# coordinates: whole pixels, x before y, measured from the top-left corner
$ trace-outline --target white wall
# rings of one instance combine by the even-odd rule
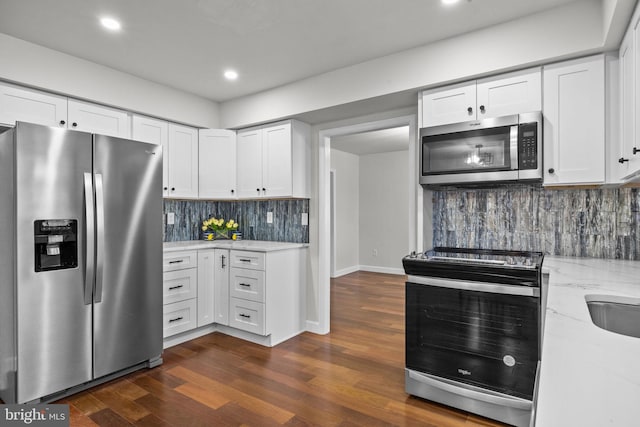
[[[331,149],[331,169],[335,171],[335,186],[336,190],[335,199],[336,204],[335,209],[336,214],[335,221],[336,234],[335,239],[335,263],[336,277],[358,270],[359,260],[359,227],[360,211],[359,207],[360,179],[359,156],[349,153]]]
[[[607,32],[611,27],[603,23],[621,15],[618,11],[628,9],[635,0],[609,0],[605,8],[599,0],[586,0],[573,2],[558,8],[492,27],[326,73],[254,95],[221,103],[221,119],[223,127],[241,127],[250,124],[272,121],[281,118],[394,93],[435,86],[468,79],[472,76],[481,76],[555,61],[613,48],[616,41]]]
[[[28,42],[0,33],[0,51],[2,55],[0,62],[0,79],[72,97],[86,100],[193,126],[212,128],[220,127],[219,112],[219,105],[212,101],[91,62]]]
[[[360,253],[359,262],[362,270],[399,274],[403,274],[401,258],[409,253],[409,199],[408,150],[365,155],[360,156],[360,222],[359,243]],[[377,256],[373,253],[375,249]]]

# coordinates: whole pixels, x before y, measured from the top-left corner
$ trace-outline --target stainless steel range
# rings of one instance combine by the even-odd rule
[[[451,406],[517,426],[528,426],[531,418],[535,385],[541,350],[541,290],[543,253],[537,252],[447,248],[436,248],[421,254],[412,254],[403,258],[403,265],[408,278],[406,285],[406,391],[410,394]]]

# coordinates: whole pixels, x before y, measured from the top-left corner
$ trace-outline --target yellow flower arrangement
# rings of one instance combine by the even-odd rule
[[[213,217],[208,219],[207,219],[202,222],[202,231],[212,233],[206,236],[207,240],[213,240],[217,235],[223,237],[228,238],[228,232],[238,230],[239,224],[232,219],[225,222],[224,218],[217,218]]]

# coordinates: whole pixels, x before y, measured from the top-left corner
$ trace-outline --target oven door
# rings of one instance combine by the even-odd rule
[[[506,117],[421,129],[421,184],[441,184],[485,181],[518,180],[518,115]]]
[[[539,331],[540,307],[539,288],[410,276],[406,286],[406,367],[412,370],[521,398],[531,400],[533,395],[537,364],[539,357]]]

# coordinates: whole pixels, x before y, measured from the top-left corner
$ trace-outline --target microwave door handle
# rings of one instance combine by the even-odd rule
[[[518,143],[519,129],[519,125],[515,125],[511,126],[510,131],[510,154],[511,170],[519,170],[518,157]]]

